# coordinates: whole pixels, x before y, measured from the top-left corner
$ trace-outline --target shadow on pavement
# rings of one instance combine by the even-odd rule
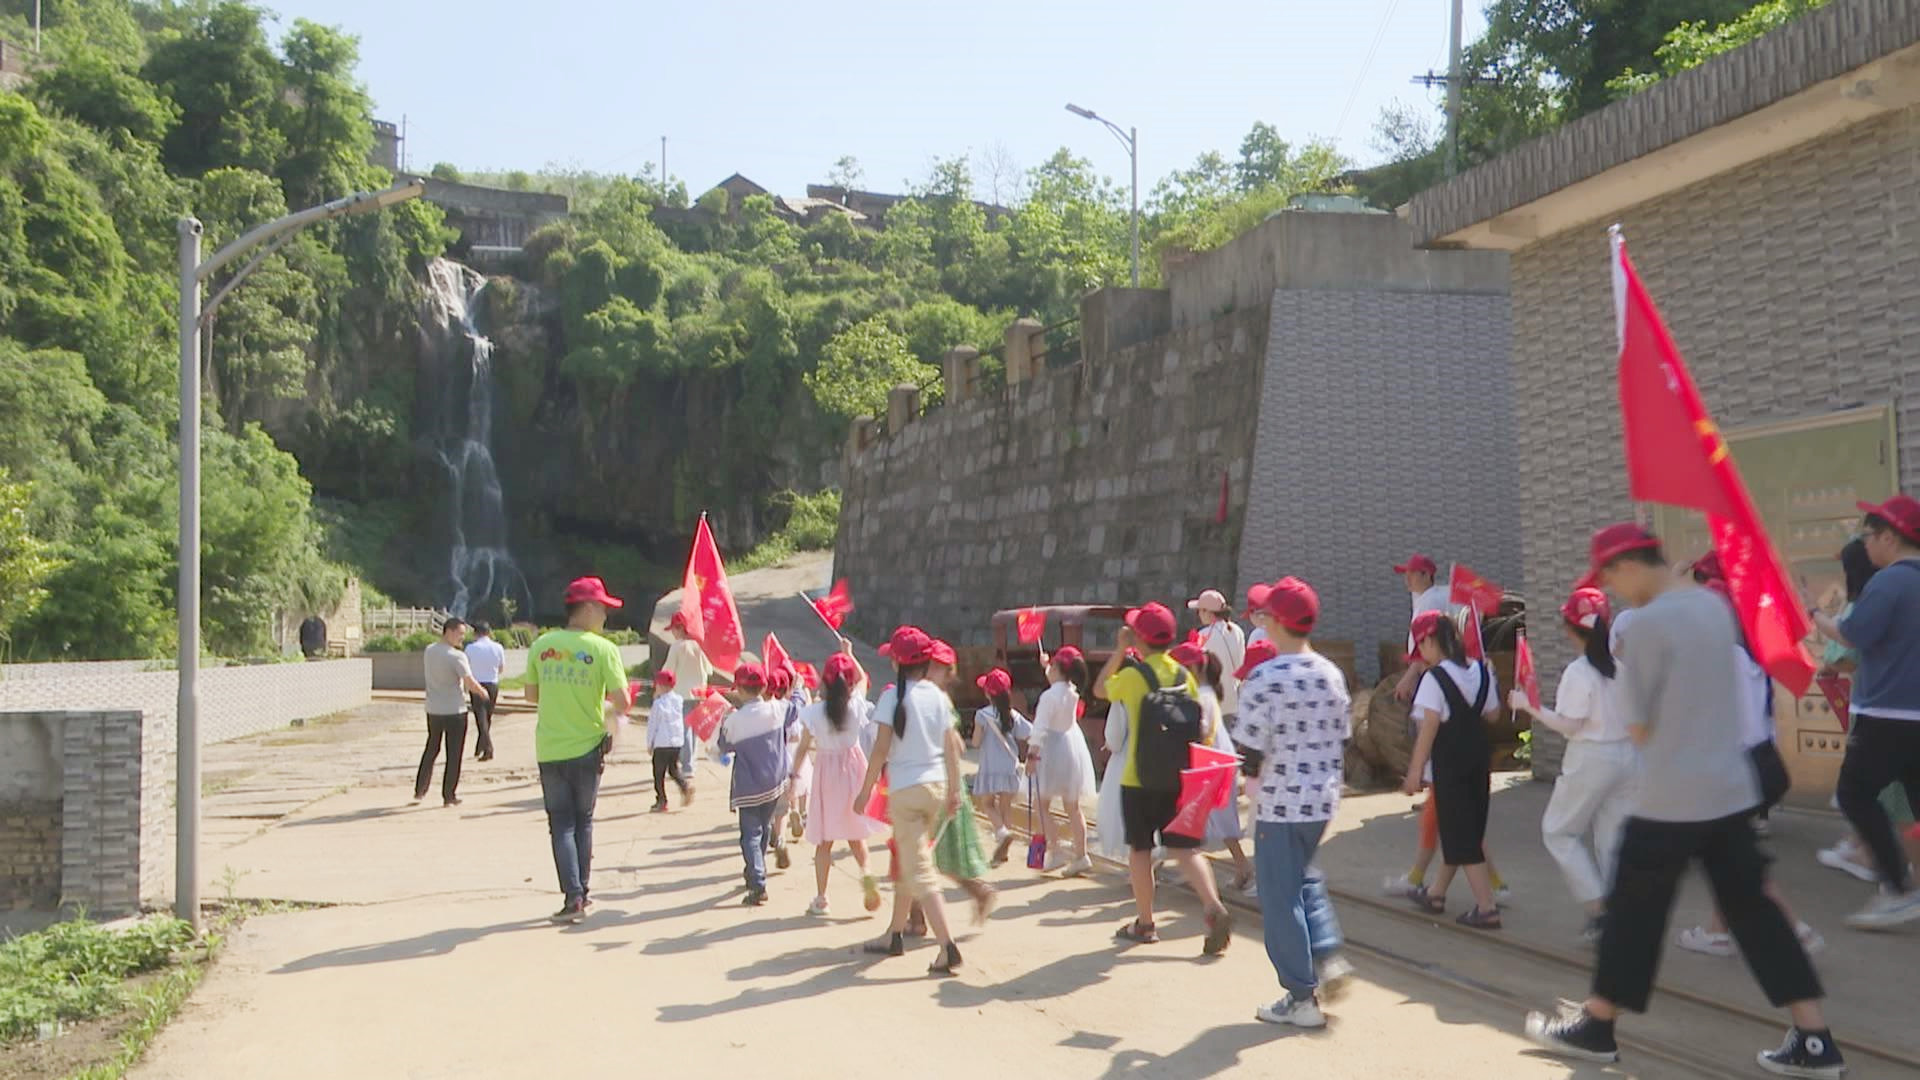
[[[313,970],[410,960],[449,954],[457,948],[496,934],[553,927],[546,918],[518,920],[486,926],[450,928],[396,941],[347,947],[320,953],[287,963],[273,970],[272,974],[295,974]]]

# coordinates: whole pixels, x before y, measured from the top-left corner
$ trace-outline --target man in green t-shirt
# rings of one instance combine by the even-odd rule
[[[567,627],[542,634],[529,649],[525,697],[537,705],[536,753],[555,864],[565,904],[552,918],[555,922],[579,923],[588,911],[593,818],[604,754],[610,748],[613,727],[608,718],[624,715],[631,703],[625,669],[617,647],[599,633],[605,625],[608,610],[623,607],[623,601],[608,594],[601,578],[587,577],[573,581],[566,590]]]
[[[1136,905],[1136,918],[1116,934],[1120,940],[1143,944],[1155,942],[1153,851],[1158,843],[1176,860],[1205,907],[1207,932],[1203,946],[1206,956],[1221,954],[1231,939],[1231,915],[1219,899],[1216,883],[1199,854],[1200,839],[1165,830],[1178,813],[1178,791],[1151,790],[1141,786],[1142,721],[1148,695],[1164,689],[1195,699],[1199,698],[1194,678],[1167,654],[1178,632],[1174,614],[1163,604],[1151,603],[1128,611],[1115,648],[1093,684],[1093,693],[1111,702],[1111,708],[1124,716],[1128,734],[1124,760],[1110,761],[1107,768],[1121,767],[1121,809],[1129,855],[1130,881]],[[1175,767],[1185,769],[1189,762],[1180,760]]]

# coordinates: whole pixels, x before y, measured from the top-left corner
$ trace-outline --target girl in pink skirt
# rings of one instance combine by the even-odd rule
[[[828,915],[827,885],[834,843],[846,842],[860,871],[865,910],[876,911],[881,902],[877,881],[868,870],[867,839],[884,830],[880,824],[854,810],[853,803],[863,784],[869,761],[862,748],[863,732],[872,724],[871,705],[866,699],[867,677],[846,647],[826,661],[821,679],[822,700],[807,706],[800,714],[802,733],[792,769],[796,778],[810,766],[812,780],[803,840],[815,846],[816,895],[808,908],[809,915]],[[817,750],[817,765],[808,759]]]

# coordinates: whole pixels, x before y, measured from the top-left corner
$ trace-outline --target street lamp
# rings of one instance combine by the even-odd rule
[[[1137,129],[1129,128],[1124,130],[1117,125],[1097,115],[1094,111],[1069,103],[1064,107],[1070,112],[1083,118],[1096,121],[1106,126],[1126,148],[1130,154],[1132,199],[1131,204],[1131,286],[1138,289],[1140,283],[1140,263]]]
[[[198,868],[200,812],[200,743],[197,709],[197,678],[200,648],[200,334],[205,319],[242,279],[304,226],[354,214],[379,211],[424,194],[425,182],[416,178],[380,191],[357,193],[293,213],[249,231],[204,261],[200,259],[202,223],[191,216],[179,219],[180,452],[177,747],[176,798],[177,817],[175,911],[197,931],[201,928]],[[261,245],[267,245],[225,284],[203,311],[200,297],[201,285],[216,272]]]

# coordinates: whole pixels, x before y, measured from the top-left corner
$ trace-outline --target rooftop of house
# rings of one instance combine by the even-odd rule
[[[1875,117],[1920,103],[1920,6],[1907,0],[1834,0],[1748,44],[1563,126],[1415,196],[1402,211],[1413,227],[1415,242],[1424,246],[1514,250],[1574,227],[1603,221],[1619,211]]]

